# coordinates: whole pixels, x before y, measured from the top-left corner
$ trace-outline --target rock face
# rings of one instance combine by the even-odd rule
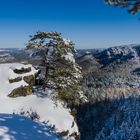
[[[26,85],[22,85],[22,84],[16,88],[12,90],[12,92],[7,96],[11,97],[26,96],[32,94],[32,87],[35,83],[35,78],[37,75],[37,71],[38,73],[37,69],[36,71],[34,70],[33,72],[33,67],[31,66],[25,65],[21,65],[23,66],[13,67],[13,66],[10,68],[12,71],[14,75],[13,77],[12,75],[10,79],[9,77],[9,83],[12,84],[19,84],[20,81],[21,83],[24,82],[25,84]]]
[[[23,79],[25,82],[32,86],[35,84],[35,75],[30,75],[28,76],[24,76]]]
[[[22,80],[22,77],[20,76],[18,77],[17,77],[13,79],[9,79],[9,83],[11,83],[18,82]]]
[[[25,96],[32,94],[32,87],[30,86],[22,86],[20,87],[15,89],[7,96],[12,97]]]
[[[20,69],[16,68],[13,70],[13,71],[18,74],[22,74],[26,73],[31,72],[31,67],[26,67],[28,68],[21,67],[23,68],[18,68]]]

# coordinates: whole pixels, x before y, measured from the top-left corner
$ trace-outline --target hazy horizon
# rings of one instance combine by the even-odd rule
[[[140,27],[140,22],[138,19],[139,16],[133,16],[128,13],[126,9],[123,9],[106,5],[102,0],[95,1],[91,0],[76,0],[78,1],[71,0],[67,1],[63,0],[59,1],[53,0],[27,0],[21,1],[15,0],[9,1],[11,0],[7,0],[0,2],[0,48],[24,48],[26,43],[29,39],[29,35],[34,34],[37,30],[44,31],[57,31],[62,33],[64,37],[71,39],[77,45],[75,45],[77,49],[84,48],[107,48],[113,46],[125,45],[130,44],[140,44],[139,35],[140,30],[139,25]]]

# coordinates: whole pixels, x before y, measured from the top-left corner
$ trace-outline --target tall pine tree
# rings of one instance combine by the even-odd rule
[[[62,37],[61,33],[55,32],[37,32],[36,34],[32,36],[27,45],[27,49],[30,49],[35,51],[42,50],[43,50],[44,54],[44,60],[46,69],[45,80],[45,85],[46,89],[52,89],[56,92],[55,97],[68,103],[69,105],[78,104],[83,100],[82,93],[81,83],[80,83],[82,76],[81,69],[77,63],[75,62],[74,55],[75,51],[74,47],[74,43],[71,41]]]

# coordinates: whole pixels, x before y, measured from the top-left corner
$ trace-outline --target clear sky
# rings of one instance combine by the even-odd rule
[[[0,48],[9,47],[21,47],[19,48],[25,47],[25,43],[29,40],[29,35],[34,34],[37,30],[44,31],[57,31],[63,33],[64,37],[69,38],[75,42],[77,48],[101,48],[124,44],[140,44],[140,21],[138,20],[138,16],[133,16],[129,14],[126,9],[116,8],[104,4],[103,0],[1,0],[0,3]]]

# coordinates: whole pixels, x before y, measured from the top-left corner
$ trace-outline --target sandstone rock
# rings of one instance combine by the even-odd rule
[[[34,84],[35,86],[35,80],[38,75],[38,70],[33,70],[35,69],[30,66],[25,65],[25,68],[24,66],[12,67],[11,66],[11,70],[15,73],[14,78],[9,78],[9,83],[12,83],[10,84],[17,82],[17,83],[21,81],[23,82],[23,81],[27,83],[27,85],[26,86],[22,86],[22,85],[13,90],[13,91],[7,96],[12,97],[24,96],[32,94],[32,89]]]
[[[33,86],[35,83],[35,76],[33,75],[28,75],[30,76],[25,76],[24,75],[23,80],[31,86]]]
[[[25,68],[23,67],[19,69],[14,69],[13,71],[18,74],[21,74],[31,72],[31,67]]]
[[[23,86],[19,87],[15,89],[7,96],[12,97],[26,96],[32,94],[32,87],[30,86]]]
[[[11,83],[18,82],[22,80],[22,77],[20,76],[18,77],[17,77],[13,79],[9,79],[9,83]]]

